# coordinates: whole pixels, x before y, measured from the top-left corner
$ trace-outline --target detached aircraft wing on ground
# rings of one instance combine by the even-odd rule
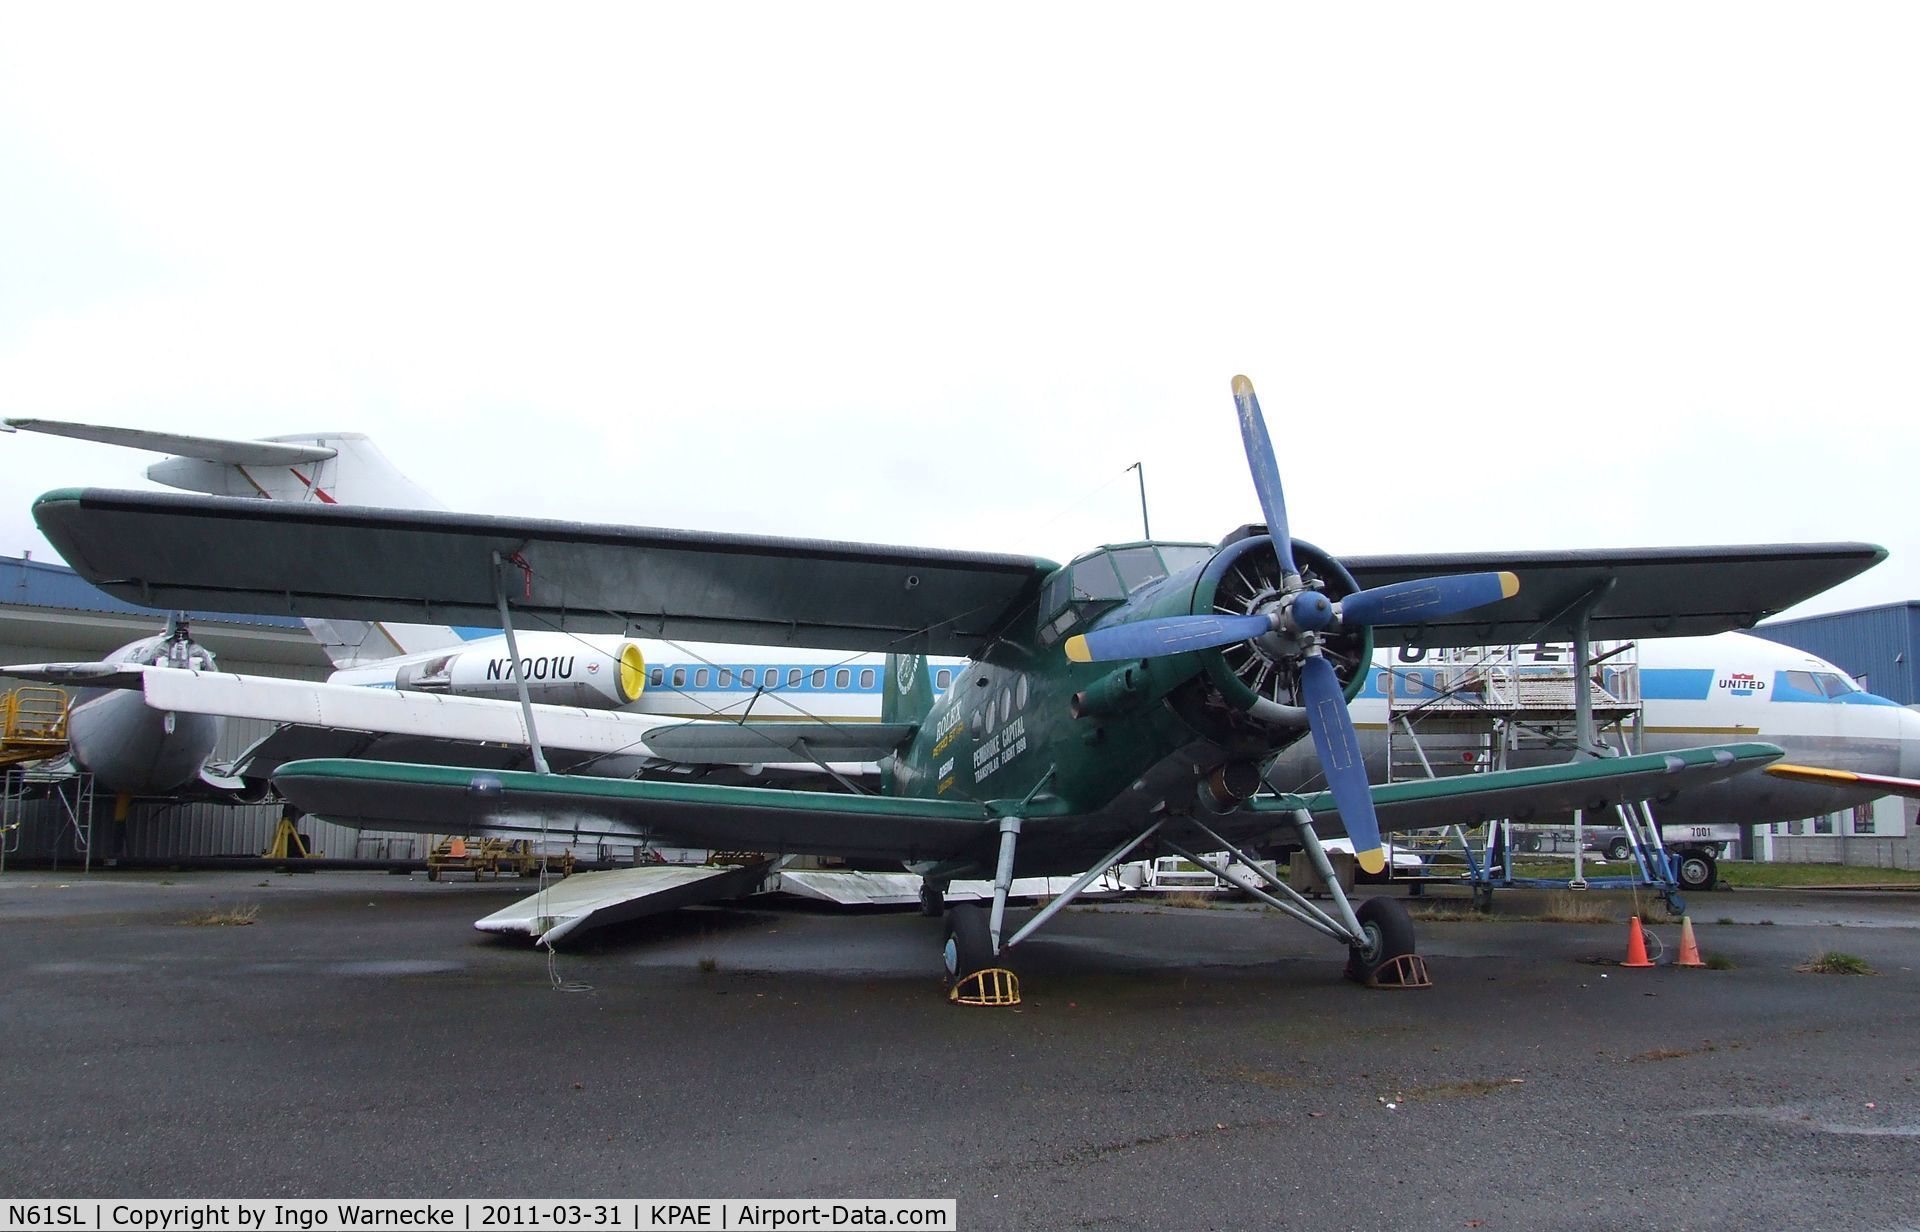
[[[866,796],[338,761],[288,763],[275,782],[302,809],[357,824],[486,825],[558,815],[649,829],[702,845],[901,861],[923,877],[930,909],[955,877],[991,876],[996,892],[989,911],[957,905],[947,912],[947,966],[957,978],[989,968],[1107,865],[1133,853],[1224,851],[1253,866],[1244,848],[1288,839],[1327,867],[1318,831],[1343,829],[1369,872],[1383,866],[1380,831],[1649,798],[1680,784],[1743,772],[1780,756],[1772,746],[1740,744],[1375,789],[1368,785],[1347,703],[1363,685],[1375,637],[1418,645],[1701,634],[1749,625],[1858,573],[1885,555],[1867,543],[1339,559],[1291,536],[1272,447],[1250,383],[1236,378],[1234,391],[1247,458],[1265,520],[1218,545],[1157,542],[1104,547],[1061,567],[1042,558],[508,518],[101,491],[53,491],[34,506],[41,528],[77,570],[108,592],[139,603],[311,616],[461,623],[889,652],[893,718],[910,729],[885,762],[884,795]],[[1362,977],[1413,951],[1412,924],[1392,899],[1355,905],[1336,892],[1331,913],[1299,897],[1269,900],[1350,949],[1349,972]],[[1311,737],[1331,788],[1322,798],[1261,797],[1261,769],[1279,750]],[[1086,879],[1003,943],[1007,888],[1014,876],[1080,873]],[[960,654],[973,660],[937,704],[921,667],[924,654]]]

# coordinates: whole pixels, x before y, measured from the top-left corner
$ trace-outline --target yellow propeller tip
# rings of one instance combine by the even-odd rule
[[[1243,375],[1236,375],[1232,381],[1232,389],[1235,396],[1240,397],[1251,396],[1254,392],[1251,380]]]
[[[1064,646],[1067,657],[1070,661],[1083,663],[1092,661],[1084,635],[1075,635],[1067,640]]]
[[[1385,853],[1381,848],[1377,847],[1372,849],[1356,852],[1356,859],[1360,868],[1369,874],[1377,875],[1385,871],[1386,865]]]
[[[1508,571],[1503,571],[1499,574],[1503,594],[1503,598],[1510,598],[1517,594],[1520,588],[1520,583],[1516,574]]]

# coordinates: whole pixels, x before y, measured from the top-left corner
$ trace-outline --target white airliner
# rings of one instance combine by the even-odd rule
[[[823,768],[832,773],[857,772],[891,749],[884,661],[880,656],[529,632],[517,638],[537,734],[557,765],[624,776],[643,769],[729,767],[737,773]],[[266,719],[291,725],[235,766],[249,780],[263,780],[282,760],[344,752],[398,761],[432,743],[432,760],[448,761],[447,741],[468,745],[471,764],[524,766],[528,736],[505,643],[498,633],[468,640],[444,625],[308,620],[338,668],[325,685],[135,664],[111,682],[97,665],[42,665],[1,671],[70,683],[140,685],[122,696],[157,726],[165,715],[207,714]],[[1638,752],[1655,752],[1726,739],[1763,740],[1786,748],[1789,761],[1820,768],[1806,776],[1747,774],[1656,802],[1662,821],[1782,822],[1838,811],[1886,794],[1920,773],[1920,715],[1861,690],[1831,663],[1763,639],[1734,633],[1640,643],[1637,652],[1643,709]],[[9,427],[175,454],[145,472],[156,483],[218,495],[418,509],[445,507],[399,472],[366,435],[331,432],[239,441],[13,418]],[[1383,651],[1351,710],[1375,782],[1386,780],[1387,671],[1396,675],[1401,696],[1418,687],[1470,699],[1441,668]],[[1304,741],[1275,763],[1267,780],[1283,790],[1311,783],[1317,770]],[[1512,753],[1510,765],[1567,760],[1570,749],[1545,747]],[[957,662],[930,664],[935,690],[950,685]]]

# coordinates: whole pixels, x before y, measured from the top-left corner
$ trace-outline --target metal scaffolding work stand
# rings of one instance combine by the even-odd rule
[[[1388,699],[1388,781],[1508,769],[1516,752],[1537,765],[1545,752],[1561,750],[1572,760],[1631,754],[1640,744],[1642,709],[1638,667],[1633,643],[1591,643],[1584,611],[1578,619],[1579,639],[1572,644],[1430,650],[1387,670],[1383,683]],[[1622,829],[1628,854],[1625,874],[1587,875],[1586,832],[1595,819],[1580,811],[1573,814],[1572,876],[1528,876],[1519,872],[1521,848],[1538,849],[1540,834],[1501,819],[1472,832],[1456,824],[1437,845],[1424,849],[1428,864],[1410,878],[1396,870],[1394,877],[1470,885],[1475,907],[1489,909],[1495,888],[1518,887],[1578,890],[1646,887],[1658,893],[1674,916],[1684,912],[1675,856],[1667,850],[1650,804],[1615,806],[1605,824]]]

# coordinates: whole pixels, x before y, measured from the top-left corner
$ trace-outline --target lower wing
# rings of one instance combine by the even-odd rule
[[[1551,817],[1577,809],[1595,811],[1644,800],[1656,803],[1664,796],[1761,768],[1785,754],[1774,745],[1750,742],[1522,769],[1460,775],[1437,779],[1376,785],[1372,790],[1381,831],[1406,831],[1499,820],[1525,821]],[[1337,811],[1330,792],[1307,796],[1257,797],[1249,804],[1260,813],[1291,812],[1304,806],[1317,820],[1332,821],[1326,832],[1338,832]]]
[[[338,823],[372,829],[449,833],[482,830],[520,833],[643,834],[695,847],[910,861],[944,861],[971,856],[973,847],[996,832],[996,824],[978,803],[655,781],[645,781],[320,758],[286,764],[274,775],[274,786],[301,810]]]

